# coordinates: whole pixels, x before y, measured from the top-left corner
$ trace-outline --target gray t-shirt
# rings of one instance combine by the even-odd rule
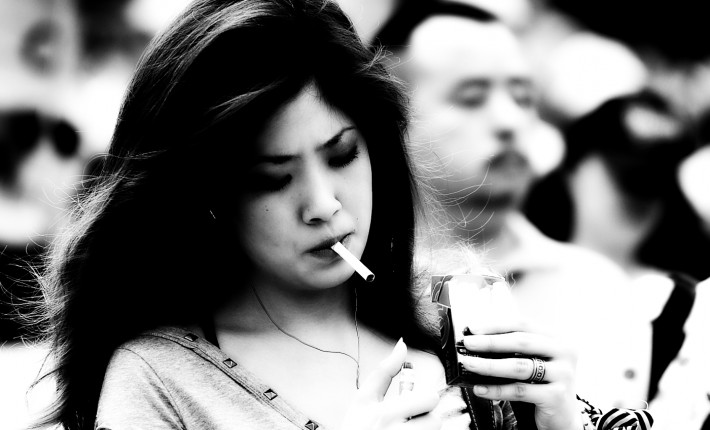
[[[99,401],[96,424],[96,429],[117,430],[204,429],[219,430],[224,429],[325,430],[322,426],[289,405],[273,389],[259,381],[254,375],[231,359],[221,350],[209,342],[183,329],[170,327],[146,333],[126,343],[116,350],[108,366]],[[461,430],[469,429],[470,419],[459,388],[449,387],[441,391],[444,429]]]

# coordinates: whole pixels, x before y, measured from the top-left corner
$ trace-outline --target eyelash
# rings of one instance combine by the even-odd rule
[[[359,147],[355,144],[348,152],[342,155],[336,156],[332,158],[328,161],[329,166],[337,168],[342,168],[347,166],[357,159],[360,154]]]
[[[254,178],[254,187],[256,191],[267,192],[277,192],[283,190],[290,182],[293,176],[287,175],[279,178],[275,178],[268,176],[261,176],[257,178]],[[342,155],[336,156],[328,160],[328,165],[331,167],[340,169],[346,167],[356,160],[360,154],[359,147],[356,145],[346,153]]]

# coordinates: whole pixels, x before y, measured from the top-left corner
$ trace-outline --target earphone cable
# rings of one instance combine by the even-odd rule
[[[359,329],[357,317],[358,306],[357,287],[354,288],[355,303],[354,318],[357,342],[357,359],[345,352],[339,351],[326,350],[315,346],[303,341],[297,337],[287,332],[278,325],[272,317],[266,308],[260,297],[254,288],[252,287],[255,296],[262,309],[267,317],[271,322],[280,332],[306,346],[323,353],[338,354],[343,355],[351,359],[356,365],[356,388],[359,389],[360,369],[360,342]]]

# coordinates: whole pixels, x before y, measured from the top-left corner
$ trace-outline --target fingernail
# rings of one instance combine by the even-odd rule
[[[483,365],[483,359],[477,356],[466,356],[460,358],[461,364],[465,366],[469,371],[474,371],[482,369]]]
[[[485,348],[488,343],[485,338],[479,335],[472,335],[467,337],[464,343],[467,348],[473,350],[477,350]]]
[[[489,388],[487,386],[481,385],[475,385],[473,389],[474,389],[474,393],[477,395],[484,395],[488,393],[489,392]]]

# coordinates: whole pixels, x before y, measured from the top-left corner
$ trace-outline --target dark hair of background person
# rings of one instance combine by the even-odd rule
[[[120,53],[132,57],[143,50],[152,37],[143,31],[133,28],[127,19],[125,12],[132,0],[75,0],[75,6],[78,14],[82,57],[87,65],[99,64],[108,56],[114,53]]]
[[[432,16],[447,15],[466,17],[481,22],[492,22],[498,19],[494,14],[468,3],[460,3],[453,1],[421,0],[403,1],[374,37],[373,44],[376,48],[383,46],[387,49],[404,48],[412,32],[424,21]]]
[[[688,65],[710,59],[710,45],[703,43],[707,33],[707,17],[703,3],[693,0],[678,0],[671,3],[663,0],[634,0],[626,1],[623,8],[617,8],[618,4],[613,0],[604,0],[592,2],[557,0],[547,0],[550,6],[564,13],[591,30],[621,41],[635,50],[663,58],[670,63]]]
[[[700,145],[700,140],[692,123],[673,112],[669,104],[657,92],[647,89],[636,93],[617,97],[608,101],[563,128],[563,135],[566,146],[566,154],[559,168],[537,182],[530,191],[524,209],[526,215],[544,234],[561,241],[569,241],[573,226],[572,211],[572,197],[564,183],[564,176],[574,169],[587,155],[598,154],[610,165],[615,182],[632,203],[628,210],[643,211],[649,203],[660,202],[664,205],[661,217],[638,250],[639,261],[662,270],[684,273],[700,280],[710,276],[710,267],[707,263],[707,252],[710,248],[710,238],[703,234],[701,222],[683,195],[677,179],[677,169],[680,162]],[[678,134],[670,135],[643,136],[630,129],[624,119],[626,112],[636,107],[642,107],[683,124],[684,130]]]
[[[404,95],[374,53],[362,45],[349,20],[334,3],[326,0],[265,0],[221,1],[197,0],[164,33],[153,40],[142,57],[121,109],[109,151],[74,207],[73,222],[52,246],[41,281],[47,296],[43,325],[52,344],[56,365],[48,375],[57,377],[59,398],[53,409],[39,425],[59,422],[69,429],[92,428],[104,372],[114,348],[139,333],[154,326],[196,323],[218,305],[250,268],[221,220],[229,218],[231,200],[247,188],[243,166],[255,150],[253,142],[270,116],[313,81],[326,102],[353,120],[367,144],[373,174],[373,213],[369,238],[362,260],[377,276],[373,284],[358,286],[359,310],[362,321],[395,338],[403,337],[408,345],[431,350],[436,337],[417,323],[416,298],[412,296],[414,223],[417,194],[403,140],[407,117]]]

